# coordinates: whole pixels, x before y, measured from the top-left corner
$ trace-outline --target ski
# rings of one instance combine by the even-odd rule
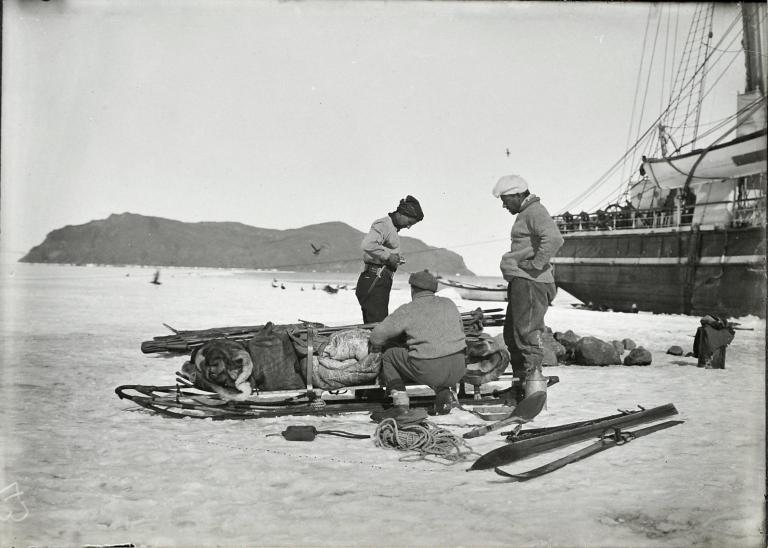
[[[546,402],[546,391],[539,391],[528,396],[517,405],[512,412],[511,416],[491,424],[478,427],[464,434],[463,438],[468,439],[481,436],[504,427],[515,423],[520,424],[530,421],[540,413]]]
[[[623,445],[633,440],[683,423],[684,421],[674,420],[676,421],[668,421],[633,431],[623,431],[619,428],[612,428],[605,432],[595,443],[547,464],[518,474],[511,474],[497,467],[494,468],[495,473],[508,479],[512,482],[521,482],[536,478],[560,469],[571,463],[579,461],[613,447]]]
[[[672,403],[653,408],[630,412],[615,416],[599,418],[577,426],[564,425],[531,434],[521,433],[515,436],[505,445],[495,449],[481,456],[472,466],[469,470],[480,470],[493,468],[514,462],[532,455],[541,453],[572,444],[588,439],[608,428],[617,427],[627,427],[658,420],[677,414],[677,410]]]

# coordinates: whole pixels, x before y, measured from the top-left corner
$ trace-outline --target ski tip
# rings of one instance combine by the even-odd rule
[[[476,461],[472,465],[469,470],[486,470],[494,467],[494,463],[488,462],[492,459],[485,458],[487,454],[482,456]]]

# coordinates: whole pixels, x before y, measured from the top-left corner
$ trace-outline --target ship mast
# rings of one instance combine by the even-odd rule
[[[741,2],[743,34],[742,42],[745,58],[746,80],[744,93],[738,96],[738,104],[739,110],[737,135],[743,135],[764,128],[766,124],[766,109],[765,104],[766,82],[766,73],[768,73],[768,60],[765,55],[766,49],[766,38],[764,32],[764,25],[766,5],[762,3],[755,3]],[[748,108],[748,104],[761,103],[759,108]]]
[[[746,84],[745,93],[758,91],[764,96],[766,91],[766,66],[768,62],[763,54],[763,46],[761,39],[761,32],[762,22],[760,16],[760,4],[743,2],[742,7],[743,31],[743,48],[745,53],[746,75]]]

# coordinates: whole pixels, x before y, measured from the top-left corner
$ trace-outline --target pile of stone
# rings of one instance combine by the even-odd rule
[[[621,365],[632,366],[643,366],[652,364],[652,354],[642,346],[638,346],[632,339],[615,340],[607,342],[595,337],[589,336],[580,337],[571,330],[564,332],[553,332],[548,327],[544,335],[544,366],[552,366],[563,364],[593,366]],[[626,356],[622,359],[624,352],[628,352]]]

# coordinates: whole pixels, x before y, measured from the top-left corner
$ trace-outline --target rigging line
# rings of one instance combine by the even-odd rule
[[[659,112],[663,109],[664,94],[666,81],[666,73],[667,69],[666,66],[669,53],[670,25],[671,9],[666,9],[666,23],[665,40],[661,81],[661,90],[659,94]],[[662,5],[662,11],[664,8]]]
[[[670,71],[675,71],[676,54],[677,52],[678,35],[680,20],[680,4],[676,4],[675,25],[675,30],[672,51],[672,57],[670,65]],[[667,104],[671,104],[673,100],[673,96],[677,82],[678,72],[670,72],[670,80],[671,84]]]
[[[713,69],[706,69],[706,66],[709,62],[710,58],[715,54],[713,50],[699,66],[697,70],[691,77],[689,81],[680,89],[679,104],[686,99],[690,102],[696,83],[696,79],[699,72],[711,71]],[[740,20],[740,16],[736,16],[731,22],[729,26],[718,41],[717,46],[720,46],[726,39],[730,37],[733,30],[736,25]],[[686,111],[686,115],[683,119],[683,123],[682,127],[685,128],[690,116]],[[717,58],[712,63],[713,68],[723,57],[723,54],[719,54]],[[739,34],[737,31],[731,39],[731,44],[738,38]],[[683,131],[680,137],[680,141],[685,141],[685,132]],[[682,95],[684,90],[690,88],[685,96]],[[678,147],[677,152],[681,149]],[[675,107],[675,112],[678,110]]]
[[[621,164],[627,157],[631,153],[631,149],[625,152],[604,174],[593,183],[583,192],[571,200],[561,212],[566,210],[583,201],[592,193],[606,182],[605,179],[611,175]],[[672,98],[669,104],[663,112],[654,120],[641,138],[644,139],[648,133],[655,129],[657,123],[665,117],[674,107],[675,111],[684,98],[679,94]],[[741,18],[736,16],[717,44],[719,46]],[[701,65],[691,76],[687,83],[682,85],[680,94],[690,84],[694,82],[697,75],[702,69]],[[638,140],[632,147],[638,146]]]
[[[706,180],[720,180],[724,177],[702,177],[693,175],[693,171],[703,157],[707,153],[727,136],[737,129],[738,129],[738,125],[736,125],[720,136],[720,137],[710,144],[702,152],[699,159],[692,170],[688,172],[683,171],[673,164],[670,158],[666,160],[667,165],[681,175],[687,176],[688,180],[686,187],[693,179]],[[762,100],[756,100],[751,103],[750,106],[740,110],[740,112],[748,111],[747,116],[757,109]]]
[[[656,32],[654,38],[651,57],[648,67],[644,95],[639,117],[636,139],[638,139],[645,112],[646,103],[649,91],[653,65],[655,57],[656,50],[661,23],[661,19],[657,18]],[[637,148],[635,148],[629,164],[633,165],[635,164]],[[622,180],[624,180],[623,173],[622,171]]]
[[[673,123],[677,116],[678,105],[688,96],[683,96],[683,91],[690,86],[692,91],[698,71],[696,71],[686,83],[680,86],[677,97],[678,102],[675,106],[672,118],[672,125],[676,125]],[[729,36],[741,18],[738,13],[732,20],[729,26],[723,33],[715,47],[719,47]],[[677,71],[678,76],[685,67],[686,75],[687,73],[687,65],[684,67],[682,59]],[[687,40],[686,45],[686,51],[690,50]],[[672,103],[673,97],[671,94],[670,99],[670,104]],[[703,69],[703,65],[700,65],[699,70]],[[677,80],[676,78],[675,91],[677,88]],[[706,58],[704,65],[709,61]],[[710,55],[714,55],[713,51]],[[721,55],[718,60],[723,56]]]
[[[685,60],[690,57],[690,48],[691,36],[694,26],[694,20],[692,20],[688,28],[688,31],[675,76],[675,84],[673,90],[673,95],[670,99],[679,98],[685,87],[682,82],[686,80],[688,69],[688,62]],[[677,115],[677,104],[671,114],[671,119],[674,121]],[[679,92],[678,89],[678,83],[679,85]]]
[[[638,73],[636,78],[635,91],[627,136],[626,145],[628,147],[632,137],[632,134],[635,121],[635,114],[643,68],[645,61],[647,39],[651,21],[651,15],[654,8],[653,4],[649,4],[648,11],[641,50],[641,55],[640,64],[638,68]],[[624,167],[622,165],[622,180],[624,175],[623,171]],[[638,123],[638,128],[640,127],[640,123]]]
[[[698,38],[700,30],[705,25],[705,21],[702,23],[702,12],[705,8],[702,6],[697,6],[696,11],[696,26],[691,44],[691,54],[693,54],[693,47],[695,43],[700,41]],[[695,92],[695,88],[700,87],[701,76],[699,76],[698,83],[693,83],[690,92],[687,96],[687,101],[685,107],[685,120],[689,120],[691,116],[692,102],[693,96]],[[702,66],[700,62],[700,46],[697,50],[694,66]],[[685,136],[685,129],[684,127],[681,140],[684,140]]]
[[[764,100],[761,96],[757,98],[740,109],[732,116],[722,122],[717,126],[708,130],[703,136],[707,136],[719,130],[728,124],[728,122],[738,119],[740,115],[747,117],[757,110]],[[738,123],[730,132],[729,133],[738,127]]]
[[[699,88],[699,96],[696,108],[696,118],[694,128],[694,136],[693,140],[694,146],[698,135],[699,125],[701,113],[701,109],[704,95],[705,85],[706,78],[708,71],[704,70],[701,77]],[[713,34],[712,31],[714,7],[713,3],[710,8],[709,17],[710,22],[709,25],[709,30],[707,34],[707,40],[704,46],[705,50],[705,58],[709,58],[709,48]]]

